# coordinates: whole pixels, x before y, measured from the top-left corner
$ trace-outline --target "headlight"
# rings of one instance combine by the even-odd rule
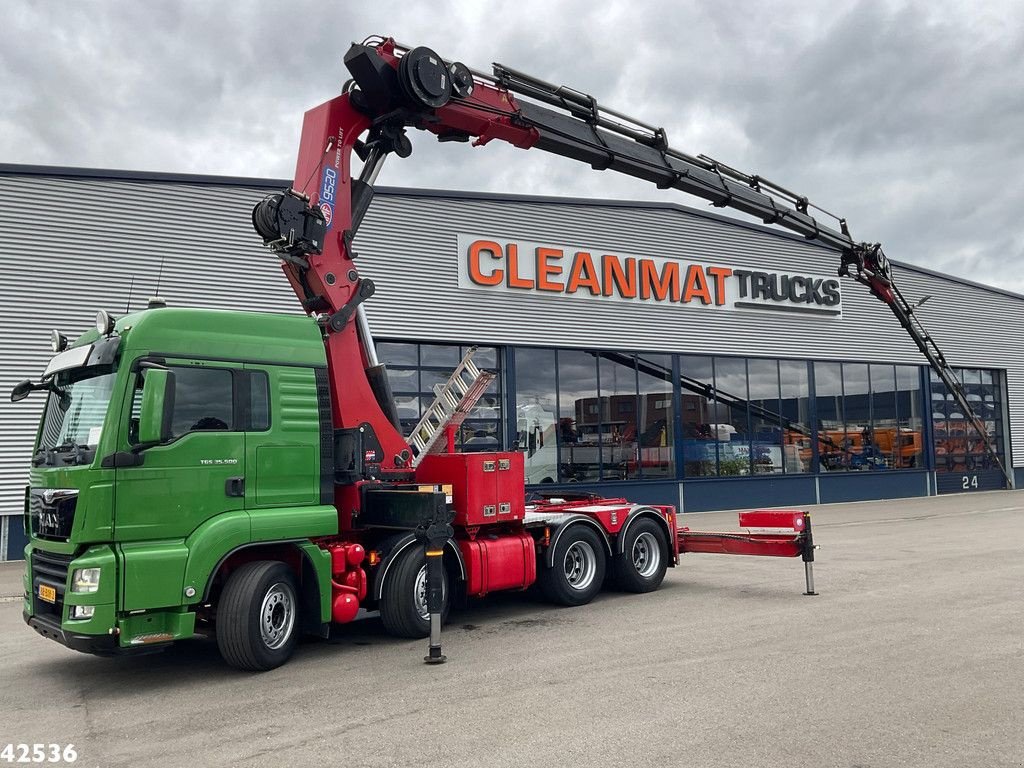
[[[101,568],[87,568],[83,569],[76,569],[73,574],[72,581],[72,592],[77,593],[93,593],[98,590],[101,571]]]
[[[115,320],[109,313],[104,310],[98,310],[96,317],[96,329],[101,336],[108,336],[114,331]]]
[[[51,347],[53,352],[60,352],[67,348],[68,342],[68,338],[62,334],[57,330],[51,330]]]
[[[95,610],[95,606],[88,606],[82,605],[80,606],[73,606],[71,617],[73,619],[88,619],[93,617]]]

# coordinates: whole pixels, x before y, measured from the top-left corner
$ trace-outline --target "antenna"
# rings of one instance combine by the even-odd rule
[[[126,304],[125,313],[127,315],[130,311],[130,304],[132,297],[134,282],[134,273],[131,278]]]
[[[162,271],[164,263],[164,257],[161,257],[157,280],[155,293],[159,296],[160,292],[160,284],[162,277]]]
[[[157,280],[155,294],[148,300],[147,309],[152,309],[163,308],[167,306],[166,301],[159,296],[160,284],[162,277],[162,271],[164,263],[164,259],[162,256],[160,263]]]

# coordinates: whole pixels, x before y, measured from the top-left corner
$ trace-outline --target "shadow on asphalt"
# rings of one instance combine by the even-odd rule
[[[37,674],[65,684],[70,680],[76,682],[91,693],[114,695],[128,687],[142,686],[167,692],[186,687],[252,679],[253,673],[240,672],[226,665],[220,656],[213,634],[178,642],[164,649],[149,654],[100,657],[68,651],[55,658],[38,661]],[[289,666],[321,662],[335,658],[348,664],[359,663],[360,654],[394,646],[394,653],[408,653],[411,647],[426,652],[427,641],[395,638],[388,635],[379,618],[368,618],[345,625],[332,625],[329,639],[305,638],[295,656],[285,667],[256,676],[262,678],[284,673]],[[480,629],[494,629],[549,623],[556,620],[558,609],[545,604],[531,593],[500,593],[452,607],[444,635],[470,632]],[[620,594],[610,593],[599,595],[594,604],[626,597]]]
[[[168,692],[191,686],[215,685],[221,682],[253,680],[254,675],[229,668],[220,657],[215,638],[211,636],[181,641],[159,652],[108,658],[70,652],[58,658],[39,661],[38,674],[65,682],[73,679],[90,692],[114,695],[127,687],[144,686]],[[482,599],[470,599],[452,608],[443,635],[454,639],[472,633],[490,634],[524,628],[549,626],[573,620],[581,615],[576,612],[613,607],[617,601],[642,599],[646,597],[611,591],[601,593],[589,607],[560,608],[544,603],[533,591],[525,593],[497,593]],[[333,625],[328,640],[305,639],[293,659],[283,668],[255,677],[272,679],[274,675],[285,674],[289,666],[320,663],[335,660],[340,664],[356,664],[383,649],[393,648],[395,654],[426,651],[426,640],[409,640],[388,636],[379,618],[369,618],[346,625]],[[776,597],[799,598],[799,590],[780,590],[777,584],[753,583],[748,588],[668,579],[652,596],[663,606],[665,599],[679,600],[679,609],[684,611],[686,594],[727,594],[738,599]]]

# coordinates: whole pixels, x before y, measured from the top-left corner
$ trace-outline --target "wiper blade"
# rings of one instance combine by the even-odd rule
[[[88,445],[81,445],[73,440],[69,440],[54,448],[53,453],[58,454],[69,453],[70,463],[77,464],[81,464],[86,463],[88,459],[87,452],[90,450]]]
[[[33,456],[32,461],[33,466],[39,466],[51,464],[54,464],[56,459],[54,450],[44,447],[40,447]]]

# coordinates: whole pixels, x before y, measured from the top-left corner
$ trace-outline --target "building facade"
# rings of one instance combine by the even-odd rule
[[[458,437],[462,450],[524,450],[529,484],[536,489],[567,488],[677,505],[684,511],[822,503],[1004,488],[1008,485],[965,418],[886,307],[853,282],[836,278],[837,254],[789,234],[679,205],[392,189],[380,189],[355,241],[360,271],[378,286],[366,308],[404,425],[410,428],[469,347],[476,346],[476,362],[500,374]],[[48,334],[53,327],[73,337],[91,325],[96,310],[138,310],[157,292],[172,305],[295,313],[298,305],[275,260],[251,230],[250,209],[263,195],[288,185],[285,181],[0,166],[0,217],[4,311],[0,316],[0,387],[6,392],[21,379],[38,377],[50,356]],[[895,276],[908,299],[929,299],[916,311],[960,375],[1017,488],[1024,484],[1024,297],[898,263]],[[0,399],[0,557],[20,558],[25,477],[43,397],[12,404]]]

